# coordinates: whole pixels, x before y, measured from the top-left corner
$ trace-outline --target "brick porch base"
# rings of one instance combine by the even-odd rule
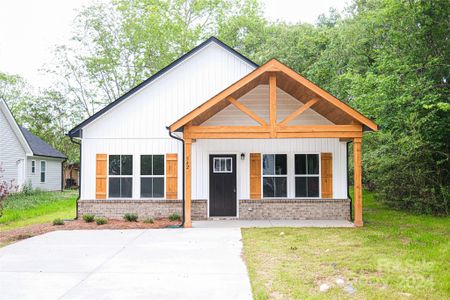
[[[320,220],[350,220],[350,199],[263,199],[261,200],[239,200],[239,219],[248,220]],[[179,200],[80,200],[78,203],[78,212],[81,217],[84,214],[92,214],[112,219],[121,219],[125,213],[136,213],[141,220],[149,217],[154,218],[166,218],[173,213],[182,214],[182,202]],[[207,200],[192,200],[192,220],[203,220],[207,219]]]

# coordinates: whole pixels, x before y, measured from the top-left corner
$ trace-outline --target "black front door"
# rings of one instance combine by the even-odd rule
[[[236,155],[210,155],[209,163],[210,167],[210,203],[209,208],[211,217],[220,216],[236,216]]]

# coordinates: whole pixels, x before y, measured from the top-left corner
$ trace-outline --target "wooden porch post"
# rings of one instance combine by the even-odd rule
[[[275,138],[276,136],[276,132],[277,112],[277,107],[276,90],[277,86],[276,79],[276,74],[274,73],[269,75],[269,99],[270,121],[270,129],[271,127],[270,134],[271,138]]]
[[[185,203],[184,210],[185,208],[184,223],[184,228],[190,228],[192,227],[191,216],[191,153],[192,139],[185,139],[185,164],[184,168],[185,176]]]
[[[361,153],[361,148],[362,138],[353,138],[354,164],[354,222],[355,226],[359,227],[363,226],[362,209],[362,176]]]

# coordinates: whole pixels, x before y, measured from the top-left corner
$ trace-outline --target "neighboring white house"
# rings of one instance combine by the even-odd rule
[[[53,148],[36,136],[32,134],[26,129],[18,125],[4,100],[0,99],[0,161],[3,171],[0,175],[4,181],[12,182],[20,189],[26,184],[31,183],[33,188],[49,191],[62,190],[62,163],[66,160],[66,156]]]
[[[205,219],[215,217],[228,217],[246,219],[351,219],[351,212],[347,178],[347,144],[353,141],[355,153],[355,224],[362,225],[360,186],[361,182],[360,149],[363,131],[376,131],[378,125],[276,60],[272,60],[259,66],[215,38],[210,38],[70,131],[68,135],[81,141],[81,196],[78,204],[79,214],[92,213],[112,218],[121,218],[126,212],[136,212],[141,217],[167,217],[171,212],[185,213],[185,226],[190,227],[190,219]]]

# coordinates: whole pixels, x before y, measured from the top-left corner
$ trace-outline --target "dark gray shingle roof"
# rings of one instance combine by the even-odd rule
[[[63,159],[67,158],[66,156],[43,141],[43,140],[29,132],[25,127],[19,126],[22,132],[34,155],[39,156],[43,156],[59,158],[63,158]]]

